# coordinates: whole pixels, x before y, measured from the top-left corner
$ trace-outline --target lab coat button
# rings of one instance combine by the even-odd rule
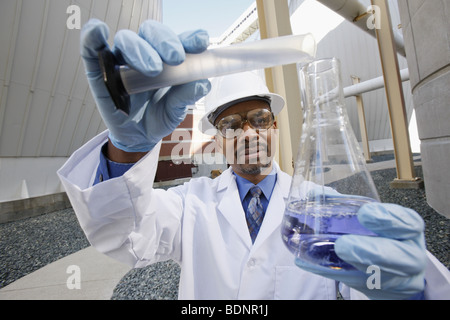
[[[248,261],[247,266],[251,268],[255,266],[256,264],[256,260],[253,258]]]

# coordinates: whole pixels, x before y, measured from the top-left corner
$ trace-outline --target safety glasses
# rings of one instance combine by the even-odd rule
[[[236,135],[236,130],[243,129],[245,123],[248,123],[250,127],[256,130],[269,129],[274,123],[274,115],[269,109],[261,108],[256,109],[250,110],[247,114],[243,113],[230,115],[225,117],[221,119],[217,122],[216,127],[220,135],[225,138],[234,138]]]

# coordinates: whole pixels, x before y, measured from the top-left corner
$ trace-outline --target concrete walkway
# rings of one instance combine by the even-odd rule
[[[124,265],[98,252],[93,247],[89,247],[52,263],[0,289],[0,300],[108,300],[112,297],[113,290],[122,277],[130,270],[130,267]]]

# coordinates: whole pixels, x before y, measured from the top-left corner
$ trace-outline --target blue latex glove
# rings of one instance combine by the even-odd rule
[[[209,92],[210,84],[208,80],[197,81],[167,89],[154,90],[130,96],[130,115],[126,115],[116,108],[110,96],[104,83],[97,55],[98,51],[108,45],[109,30],[106,24],[93,18],[84,25],[81,34],[81,55],[83,59],[89,84],[101,116],[109,130],[109,137],[114,146],[127,152],[146,152],[150,150],[164,137],[170,134],[185,118],[187,108]],[[199,53],[205,50],[209,43],[209,37],[206,31],[200,30],[192,32],[186,32],[178,36],[159,22],[148,20],[141,25],[138,34],[128,30],[121,30],[115,35],[113,53],[121,63],[126,63],[131,67],[150,77],[158,75],[162,71],[163,62],[169,65],[177,65],[183,62],[185,58],[185,53]]]
[[[379,236],[343,235],[335,243],[335,253],[343,260],[357,268],[362,272],[350,274],[342,273],[323,267],[318,269],[301,266],[306,270],[341,282],[363,293],[371,299],[408,299],[418,294],[424,290],[424,275],[426,264],[426,253],[424,235],[424,223],[422,219],[415,211],[393,204],[386,204],[374,202],[362,206],[358,212],[358,219],[361,224]],[[380,288],[369,289],[367,283],[373,271],[367,272],[369,266],[376,266],[380,271]]]

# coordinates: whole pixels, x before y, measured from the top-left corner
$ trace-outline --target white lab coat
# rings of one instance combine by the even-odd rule
[[[304,271],[295,266],[293,257],[281,240],[280,227],[289,190],[291,178],[275,164],[278,176],[264,220],[254,245],[252,245],[234,176],[229,169],[216,179],[199,178],[168,190],[151,189],[157,166],[160,144],[122,176],[92,186],[99,161],[100,148],[106,141],[108,132],[104,132],[76,151],[58,173],[89,242],[98,250],[133,267],[143,267],[152,263],[172,259],[181,265],[179,299],[336,299],[336,286],[335,281]],[[438,283],[449,276],[437,260],[429,263]],[[345,298],[360,298],[364,296],[358,292],[344,287],[342,291]]]

